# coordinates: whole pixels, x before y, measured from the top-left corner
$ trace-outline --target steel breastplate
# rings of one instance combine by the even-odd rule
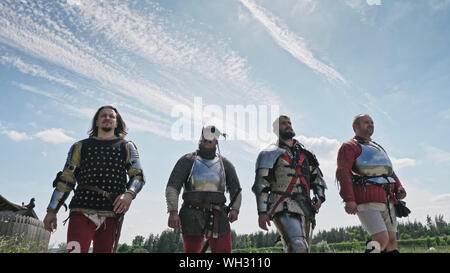
[[[191,187],[190,191],[200,191],[225,192],[225,176],[224,171],[221,164],[220,158],[217,156],[213,159],[210,160],[201,158],[200,156],[196,156],[192,169],[190,179]]]
[[[389,182],[389,183],[396,182],[390,177],[393,173],[393,168],[392,163],[387,154],[379,145],[371,141],[365,143],[359,143],[362,149],[361,155],[356,159],[355,164],[355,173],[360,176],[369,177],[377,177],[375,178],[370,178],[369,181],[377,183],[387,183],[388,181],[383,177],[388,177]]]

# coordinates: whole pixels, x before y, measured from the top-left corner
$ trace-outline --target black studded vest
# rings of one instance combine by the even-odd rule
[[[117,195],[122,194],[126,189],[127,178],[126,163],[127,154],[126,151],[126,141],[122,139],[106,140],[98,140],[93,138],[89,138],[82,141],[80,166],[75,170],[75,176],[78,184],[83,185],[95,186],[107,192]],[[77,208],[101,211],[113,211],[113,204],[114,200],[111,200],[94,191],[77,188],[73,197],[69,205],[69,209]]]

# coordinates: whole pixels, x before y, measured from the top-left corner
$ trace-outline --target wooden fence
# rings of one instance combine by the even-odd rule
[[[50,232],[44,229],[44,223],[36,219],[31,217],[19,215],[8,211],[0,211],[0,236],[6,237],[17,238],[21,241],[31,241],[35,242],[39,244],[43,247],[47,248],[49,243],[50,237]]]

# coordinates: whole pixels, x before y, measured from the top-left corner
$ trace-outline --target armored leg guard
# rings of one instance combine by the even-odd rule
[[[309,248],[301,217],[300,215],[292,214],[286,212],[282,212],[275,215],[273,220],[281,236],[283,243],[285,247],[285,252],[292,253],[307,253],[309,250]]]

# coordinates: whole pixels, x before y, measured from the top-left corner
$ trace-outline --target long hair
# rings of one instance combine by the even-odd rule
[[[120,138],[124,138],[127,133],[127,128],[126,124],[119,113],[116,108],[110,105],[106,105],[99,108],[93,118],[92,123],[91,129],[88,131],[89,137],[99,136],[98,135],[98,128],[96,124],[99,114],[102,109],[107,108],[112,109],[116,114],[117,126],[118,127],[114,129],[114,135]]]

